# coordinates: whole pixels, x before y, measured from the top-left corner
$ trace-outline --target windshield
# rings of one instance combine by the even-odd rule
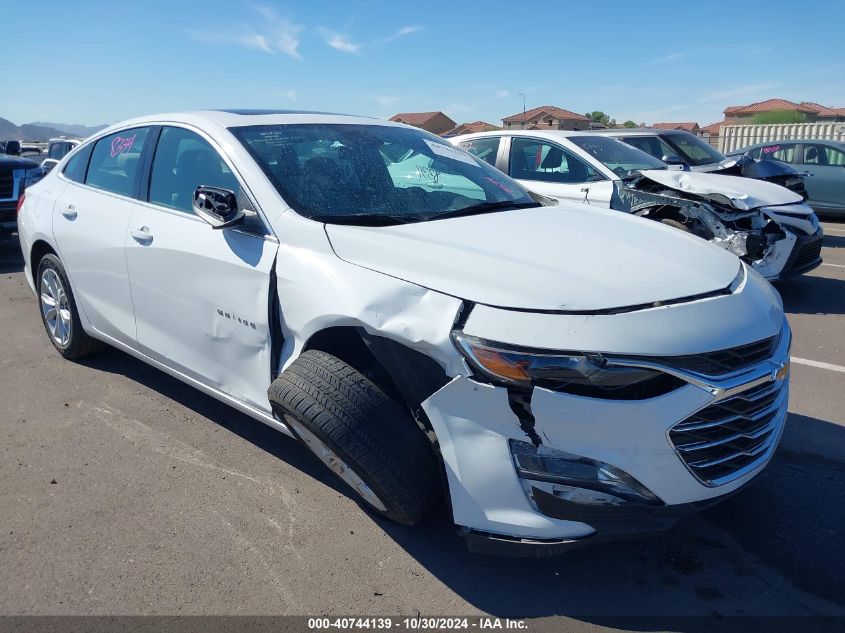
[[[630,177],[640,170],[659,169],[666,169],[666,164],[646,153],[614,138],[603,136],[569,136],[569,141],[586,151],[623,179]]]
[[[666,141],[673,146],[678,152],[683,160],[689,164],[697,166],[721,162],[725,160],[725,156],[699,137],[688,133],[665,134]]]
[[[308,218],[331,223],[393,224],[428,220],[480,212],[498,211],[537,205],[522,187],[494,168],[437,137],[420,130],[380,125],[316,124],[295,124],[235,127],[230,130],[248,150],[285,200],[296,212]]]

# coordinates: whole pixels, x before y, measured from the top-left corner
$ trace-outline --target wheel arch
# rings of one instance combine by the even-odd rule
[[[319,350],[336,356],[372,380],[392,396],[399,399],[416,418],[422,413],[421,403],[449,381],[448,375],[436,361],[421,352],[389,338],[370,333],[360,326],[346,325],[329,327],[315,332],[305,343],[301,351]]]
[[[33,284],[37,288],[38,283],[37,279],[38,265],[43,257],[47,254],[52,254],[58,256],[58,254],[54,248],[44,239],[37,239],[33,244],[30,250],[30,271]]]

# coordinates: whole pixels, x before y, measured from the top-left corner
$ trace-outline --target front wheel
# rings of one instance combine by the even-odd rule
[[[420,521],[438,500],[442,492],[437,461],[430,442],[411,417],[373,382],[343,361],[325,352],[310,350],[303,353],[269,388],[268,394],[274,413],[319,459],[354,491],[358,499],[370,510],[400,524],[413,525]]]

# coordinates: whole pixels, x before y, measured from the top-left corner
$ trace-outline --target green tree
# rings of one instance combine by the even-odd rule
[[[793,111],[773,111],[769,112],[765,112],[754,115],[751,120],[751,124],[789,124],[806,122],[806,117],[804,113]]]
[[[630,120],[626,120],[623,124],[623,127],[628,128],[633,128],[637,127],[637,125],[634,121]]]
[[[594,122],[606,126],[604,127],[612,128],[616,126],[616,121],[608,115],[603,112],[599,111],[592,111],[594,112],[589,112],[585,115]]]

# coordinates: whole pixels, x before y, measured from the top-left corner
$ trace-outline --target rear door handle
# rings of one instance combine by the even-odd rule
[[[805,171],[801,173],[803,174],[801,175],[806,176],[813,176],[813,173],[808,171]]]
[[[133,228],[130,231],[131,237],[140,243],[144,244],[148,244],[153,241],[153,236],[150,231],[149,227],[145,226]]]
[[[64,208],[61,212],[64,217],[70,220],[73,220],[77,218],[77,211],[75,210],[75,206],[71,204]]]

